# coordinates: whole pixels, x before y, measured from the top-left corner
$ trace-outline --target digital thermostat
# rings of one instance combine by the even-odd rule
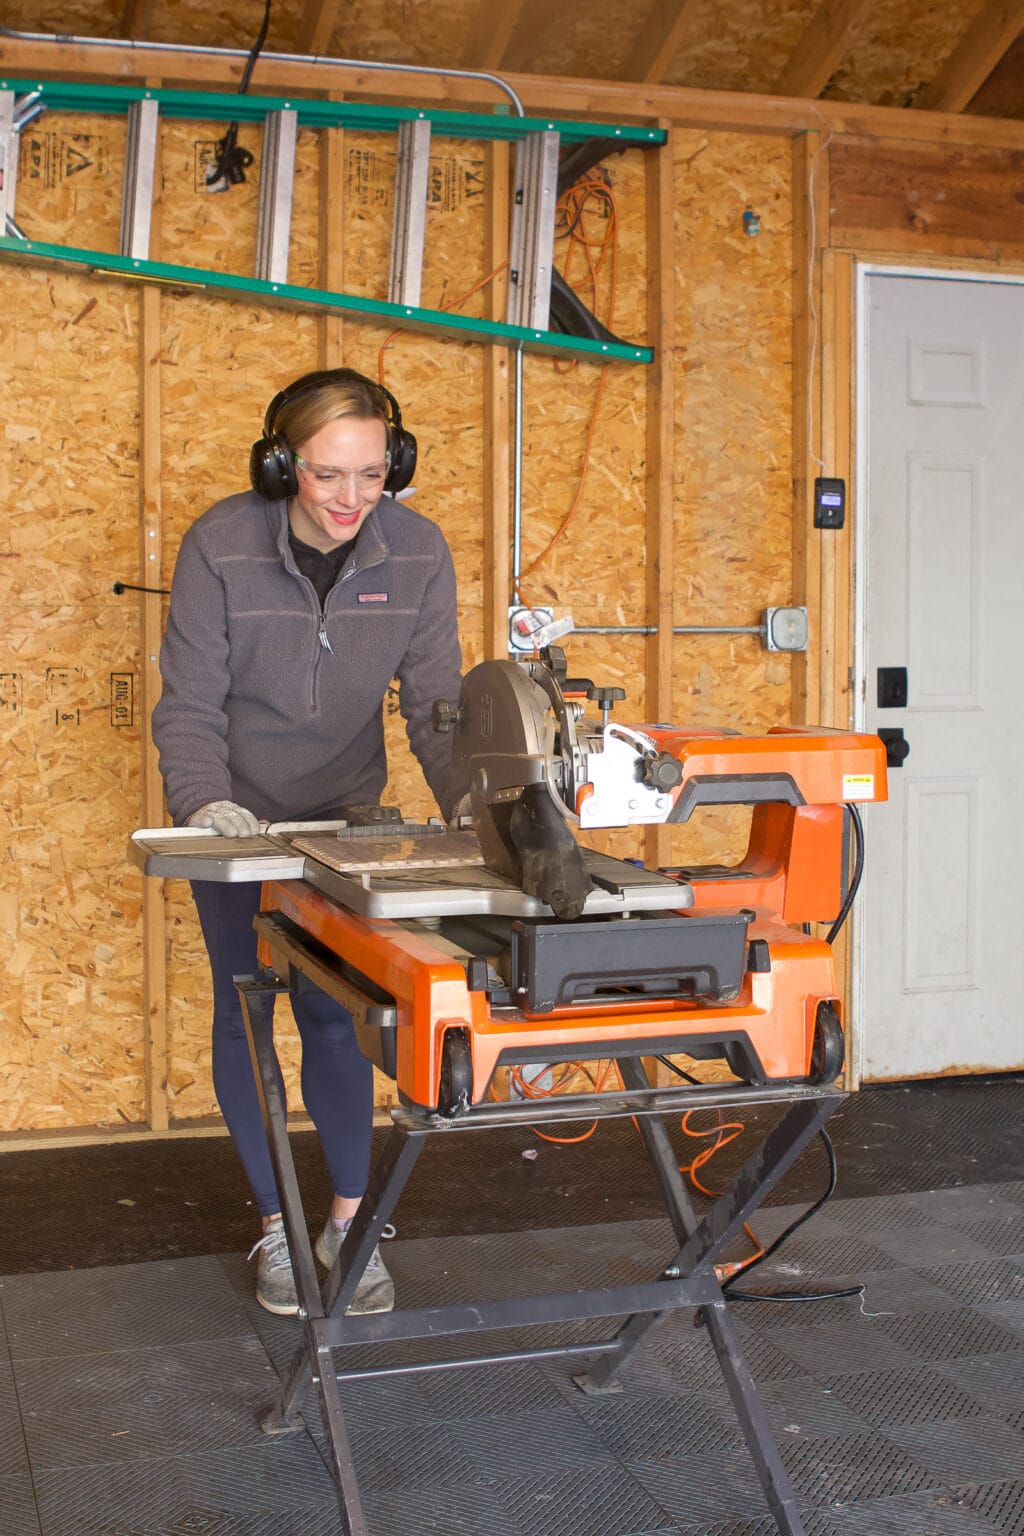
[[[814,483],[815,498],[814,503],[814,527],[822,529],[841,529],[844,523],[845,505],[845,483],[842,479],[817,477]]]

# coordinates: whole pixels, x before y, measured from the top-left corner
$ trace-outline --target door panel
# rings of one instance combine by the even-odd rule
[[[861,717],[866,729],[903,729],[910,754],[889,772],[890,802],[865,814],[867,860],[857,923],[858,1060],[864,1081],[1015,1068],[1024,1066],[1024,949],[1014,875],[1024,860],[1024,819],[1020,811],[1023,753],[1024,519],[1020,510],[1024,463],[1024,286],[870,273],[864,280],[860,363],[862,386],[858,578],[861,592],[859,638]],[[878,708],[879,669],[906,668],[906,704]]]

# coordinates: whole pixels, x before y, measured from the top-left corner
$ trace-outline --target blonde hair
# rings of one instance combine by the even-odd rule
[[[392,433],[392,417],[389,401],[383,390],[370,379],[352,369],[338,369],[324,375],[323,382],[312,382],[303,388],[301,379],[288,388],[295,391],[291,398],[286,398],[269,419],[268,426],[274,434],[282,436],[293,452],[330,422],[341,417],[352,416],[364,419],[379,419],[385,424],[389,449]]]

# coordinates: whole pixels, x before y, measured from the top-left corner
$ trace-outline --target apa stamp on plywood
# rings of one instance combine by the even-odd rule
[[[23,180],[34,180],[49,188],[79,178],[83,180],[105,179],[110,175],[108,144],[106,136],[80,133],[42,132],[21,135],[21,148],[19,175]]]
[[[9,716],[20,715],[23,710],[23,687],[21,674],[16,672],[0,673],[0,716],[5,715]]]
[[[482,159],[453,156],[432,156],[429,163],[427,193],[427,207],[445,212],[454,211],[472,199],[484,195],[484,163]],[[368,148],[350,148],[347,153],[346,193],[349,199],[361,205],[385,207],[391,204],[396,170],[396,154]]]
[[[47,702],[53,706],[54,720],[55,726],[60,727],[72,725],[77,726],[81,724],[81,711],[78,703],[79,681],[80,670],[75,667],[47,667],[45,675],[45,695]]]
[[[134,723],[134,702],[135,678],[133,673],[113,672],[110,675],[110,722],[113,727],[118,728],[131,727]]]

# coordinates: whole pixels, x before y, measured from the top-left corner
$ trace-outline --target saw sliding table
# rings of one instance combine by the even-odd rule
[[[270,1013],[274,995],[314,985],[352,1006],[352,972],[318,940],[273,910],[271,881],[256,926],[271,969],[261,977],[237,979],[300,1301],[302,1338],[276,1398],[260,1422],[267,1435],[304,1431],[300,1403],[312,1383],[317,1390],[345,1536],[373,1536],[363,1512],[339,1383],[360,1377],[547,1359],[575,1362],[578,1389],[594,1394],[618,1390],[616,1376],[653,1330],[677,1308],[693,1309],[713,1349],[769,1508],[782,1536],[806,1536],[794,1492],[776,1447],[715,1267],[725,1251],[845,1096],[827,1085],[730,1083],[668,1088],[652,1087],[639,1054],[614,1054],[625,1087],[620,1091],[567,1095],[540,1102],[474,1102],[449,1115],[412,1104],[391,1110],[391,1129],[341,1251],[321,1290],[314,1264],[275,1065]],[[345,1314],[359,1280],[429,1135],[454,1137],[494,1128],[634,1116],[661,1190],[674,1234],[674,1247],[650,1282],[356,1316]],[[727,1189],[699,1216],[685,1186],[663,1117],[699,1108],[738,1110],[769,1102],[781,1112]],[[429,1361],[348,1368],[336,1356],[348,1348],[589,1320],[622,1320],[611,1334],[593,1341]]]

